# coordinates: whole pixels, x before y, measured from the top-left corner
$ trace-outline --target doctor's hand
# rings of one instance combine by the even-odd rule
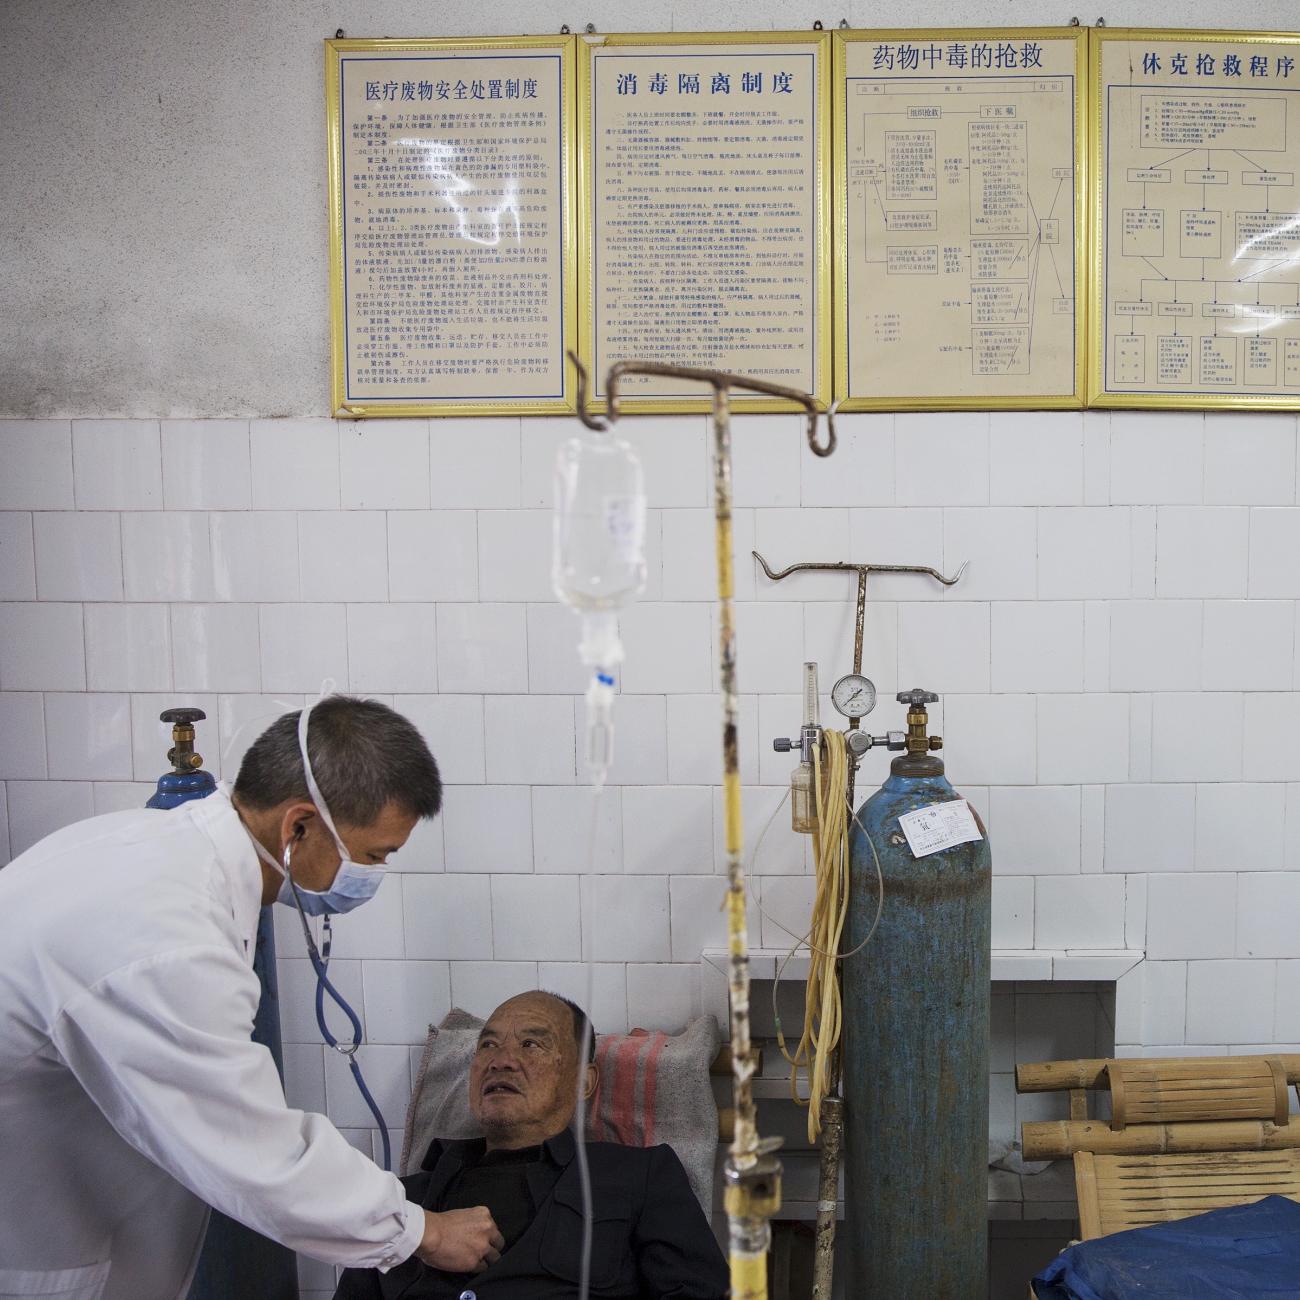
[[[506,1244],[488,1209],[482,1206],[439,1213],[425,1212],[425,1229],[423,1238],[414,1255],[424,1263],[449,1273],[474,1273],[482,1271],[498,1260]]]

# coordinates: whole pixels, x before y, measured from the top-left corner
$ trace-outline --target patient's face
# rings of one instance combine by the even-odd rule
[[[482,1030],[469,1073],[470,1107],[485,1132],[489,1149],[526,1147],[539,1144],[569,1126],[575,1109],[577,1051],[571,1010],[545,993],[527,993],[506,1002],[493,1013]]]

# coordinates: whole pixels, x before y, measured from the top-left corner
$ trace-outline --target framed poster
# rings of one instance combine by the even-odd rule
[[[551,413],[574,409],[574,379],[566,354],[576,341],[576,282],[572,155],[573,43],[569,38],[523,37],[440,40],[330,40],[325,42],[329,167],[333,411],[341,416]]]
[[[582,354],[598,400],[604,397],[604,377],[612,363],[635,359],[733,371],[811,393],[824,405],[830,395],[828,34],[775,33],[614,35],[579,38],[579,136]],[[620,385],[620,406],[632,412],[709,410],[709,394],[697,384],[638,375]],[[735,395],[736,410],[796,409],[776,399]]]
[[[1195,31],[1097,29],[1092,32],[1093,62],[1095,217],[1089,404],[1103,407],[1300,408],[1300,37],[1293,35]]]
[[[978,409],[1073,407],[1082,406],[1084,373],[1085,195],[1086,29],[840,31],[835,34],[834,108],[836,173],[835,396],[843,410]]]

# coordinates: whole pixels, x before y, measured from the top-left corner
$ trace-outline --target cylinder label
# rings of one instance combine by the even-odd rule
[[[963,798],[934,804],[900,815],[898,821],[914,856],[918,858],[964,843],[978,841],[984,838],[967,803]]]

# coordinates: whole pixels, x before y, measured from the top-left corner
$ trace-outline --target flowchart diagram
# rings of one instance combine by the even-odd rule
[[[1076,154],[1079,147],[1079,45],[1076,39],[924,42],[919,62],[886,42],[850,43],[843,97],[845,224],[842,246],[847,260],[846,338],[849,403],[910,394],[921,404],[1022,397],[1039,405],[1074,401],[1078,391]]]
[[[1300,393],[1300,148],[1297,88],[1286,85],[1296,67],[1289,51],[1211,41],[1115,41],[1103,46],[1101,131],[1104,238],[1101,249],[1102,357],[1101,388],[1105,393],[1286,398]]]

